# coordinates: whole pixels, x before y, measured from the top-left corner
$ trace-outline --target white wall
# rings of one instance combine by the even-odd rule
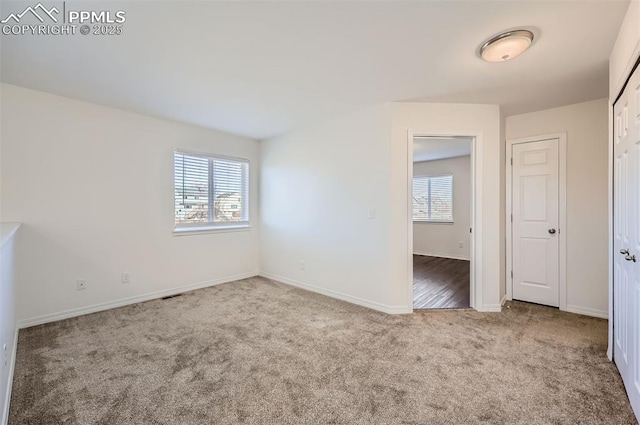
[[[3,220],[24,222],[16,246],[17,313],[22,324],[51,320],[158,292],[234,279],[258,273],[258,141],[206,129],[152,118],[132,113],[3,84],[2,95],[1,215]],[[173,151],[175,147],[247,158],[251,161],[251,220],[254,227],[247,231],[173,237]],[[86,279],[87,290],[76,291],[76,279]],[[121,272],[131,273],[131,283],[121,284]]]
[[[470,235],[469,231],[471,214],[471,167],[470,156],[453,158],[420,162],[415,162],[413,166],[413,176],[423,176],[453,175],[453,223],[442,223],[419,221],[413,221],[413,254],[438,256],[470,260]],[[459,247],[459,242],[463,242],[463,247]]]
[[[507,117],[506,131],[508,139],[513,139],[567,131],[567,307],[569,311],[605,317],[608,315],[608,205],[608,102],[606,98],[587,102],[520,115]]]
[[[626,14],[610,57],[609,68],[610,96],[614,99],[619,93],[630,72],[633,65],[640,54],[640,0],[631,0]]]
[[[501,207],[500,202],[500,114],[498,105],[440,104],[416,103],[394,103],[392,111],[392,165],[391,188],[393,208],[391,212],[392,298],[394,303],[410,302],[411,295],[410,288],[406,285],[409,281],[408,254],[408,235],[407,228],[409,201],[407,188],[408,174],[408,155],[407,130],[411,129],[418,134],[445,135],[478,135],[483,148],[476,153],[476,166],[481,177],[481,182],[476,189],[476,194],[481,200],[482,214],[476,217],[482,228],[473,229],[481,247],[475,254],[475,260],[482,265],[482,287],[476,297],[476,308],[485,311],[500,311],[500,259],[498,254],[500,250],[500,239],[504,238],[499,220]]]
[[[16,322],[14,304],[15,285],[13,275],[14,251],[14,235],[19,225],[8,223],[0,223],[0,424],[5,424],[8,418],[9,401],[13,367],[15,359],[16,337]]]
[[[387,312],[403,312],[408,310],[405,300],[392,300],[390,292],[392,277],[390,271],[390,212],[398,206],[391,204],[390,181],[391,170],[390,151],[390,105],[381,105],[357,112],[314,128],[261,142],[261,271],[266,276]],[[375,218],[368,218],[370,208],[375,210]]]
[[[506,214],[506,208],[504,207],[506,203],[506,180],[505,176],[506,166],[506,117],[501,109],[500,118],[500,197],[500,238],[500,249],[499,253],[500,261],[500,290],[499,292],[502,303],[506,298]]]
[[[410,229],[408,183],[409,170],[407,129],[411,128],[430,134],[479,135],[484,149],[477,155],[482,171],[483,216],[478,217],[484,230],[480,243],[484,252],[499,252],[500,224],[499,107],[490,105],[472,105],[395,103],[372,107],[313,128],[262,142],[261,149],[261,272],[266,276],[391,313],[412,311],[408,233]],[[481,251],[476,258],[483,264],[482,289],[477,307],[482,310],[500,310],[500,259],[495,255],[482,256]],[[368,218],[369,209],[375,209],[375,219]]]

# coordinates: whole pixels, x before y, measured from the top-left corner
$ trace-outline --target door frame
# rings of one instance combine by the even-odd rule
[[[512,213],[512,151],[513,145],[541,141],[558,140],[558,149],[559,173],[558,178],[559,192],[559,229],[558,233],[559,239],[559,310],[568,310],[567,305],[566,270],[567,248],[566,196],[566,184],[567,132],[560,132],[523,138],[512,139],[506,140],[505,153],[505,200],[506,260],[505,278],[506,282],[506,300],[512,300],[513,286],[512,272],[513,268],[512,259],[512,223],[511,219]]]
[[[471,212],[470,225],[472,230],[470,234],[470,307],[480,311],[495,311],[495,309],[485,309],[482,298],[482,212],[482,133],[465,131],[456,132],[438,133],[408,129],[407,134],[407,198],[408,202],[407,227],[408,242],[407,251],[407,298],[410,311],[413,312],[413,187],[413,165],[414,137],[465,137],[471,139],[471,153],[470,157],[471,169]]]

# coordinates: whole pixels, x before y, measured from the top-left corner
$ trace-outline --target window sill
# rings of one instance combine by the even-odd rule
[[[454,224],[454,221],[452,220],[413,220],[414,223],[436,224]]]
[[[248,231],[252,230],[251,225],[239,225],[235,226],[227,226],[205,227],[189,227],[175,228],[173,231],[173,236],[185,236],[205,234],[219,233],[236,232]]]

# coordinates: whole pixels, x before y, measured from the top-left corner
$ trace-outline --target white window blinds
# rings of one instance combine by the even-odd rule
[[[420,221],[453,221],[453,176],[448,175],[446,176],[415,176],[413,180],[413,220]]]
[[[249,162],[244,159],[232,158],[180,151],[176,150],[174,156],[175,229],[197,229],[249,225]]]

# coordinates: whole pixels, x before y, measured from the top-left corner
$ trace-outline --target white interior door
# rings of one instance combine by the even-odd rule
[[[559,232],[563,229],[559,229],[559,139],[551,139],[516,144],[512,145],[512,264],[513,276],[512,299],[520,300],[559,307]]]
[[[640,417],[640,223],[640,90],[640,71],[636,70],[622,95],[614,106],[614,225],[614,325],[614,359],[619,369],[636,416]]]

